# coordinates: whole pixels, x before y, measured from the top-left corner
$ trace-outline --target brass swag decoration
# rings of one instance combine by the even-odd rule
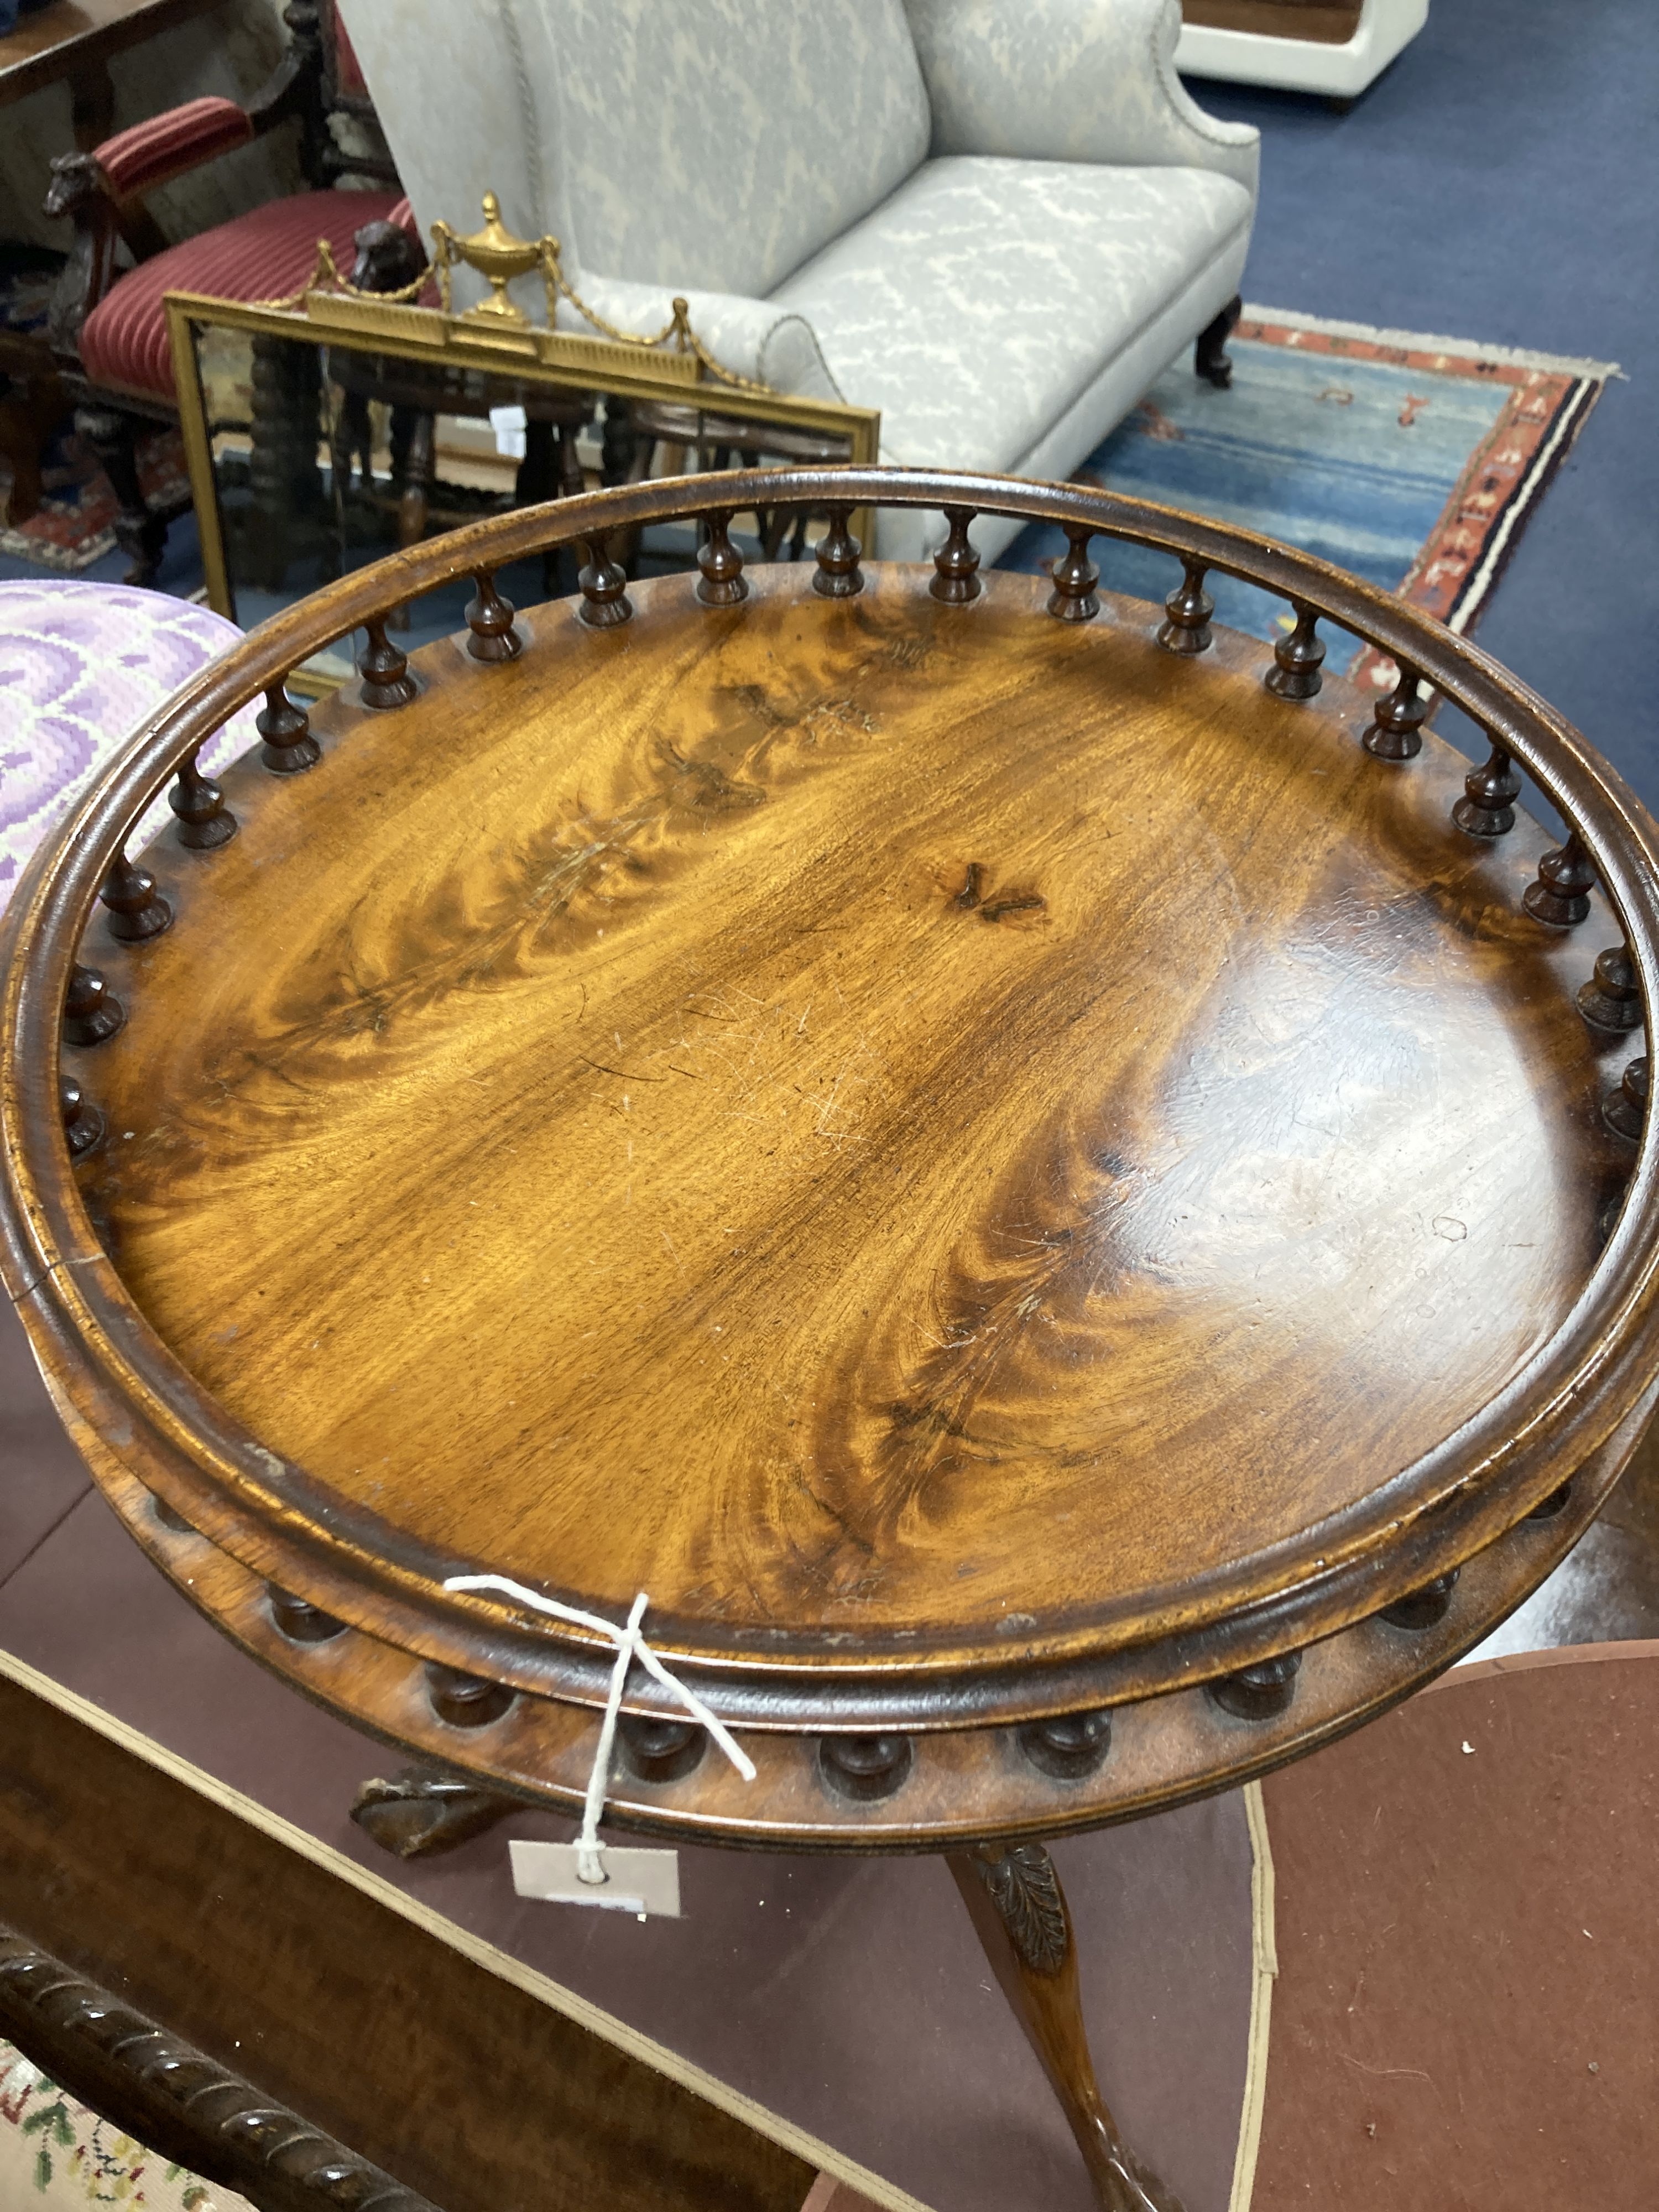
[[[518,238],[501,222],[499,199],[492,190],[483,196],[483,226],[463,236],[441,218],[431,226],[435,251],[430,265],[408,284],[389,293],[362,290],[340,271],[328,240],[319,238],[312,276],[298,291],[283,298],[252,303],[279,310],[303,306],[311,319],[338,328],[408,339],[435,348],[506,352],[559,366],[638,365],[641,355],[651,355],[653,370],[673,382],[692,384],[707,377],[735,390],[767,394],[774,387],[726,368],[713,356],[690,325],[688,301],[676,295],[670,320],[651,336],[621,330],[586,303],[562,276],[560,240],[550,233],[533,241]],[[536,325],[507,291],[508,283],[540,268],[548,306],[546,326]],[[491,289],[487,299],[458,313],[453,309],[453,270],[462,264],[485,276]],[[559,331],[555,327],[559,299],[565,299],[599,336]],[[435,277],[441,305],[435,310],[417,306],[418,294]],[[612,349],[623,349],[620,363]]]

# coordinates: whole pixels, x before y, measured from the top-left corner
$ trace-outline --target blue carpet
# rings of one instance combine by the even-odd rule
[[[1536,501],[1534,465],[1557,422],[1582,422],[1595,396],[1596,382],[1483,361],[1472,348],[1425,357],[1354,338],[1253,322],[1248,317],[1232,342],[1233,386],[1220,392],[1197,378],[1183,356],[1076,475],[1117,492],[1188,508],[1289,542],[1393,592],[1414,574],[1413,599],[1467,629],[1485,599],[1486,550],[1499,525],[1516,526]],[[1165,555],[1102,538],[1090,548],[1107,588],[1158,602],[1180,579],[1179,565]],[[1267,640],[1292,627],[1282,599],[1216,573],[1206,582],[1223,623]],[[1058,526],[1031,526],[1009,548],[1004,564],[1030,572],[1045,569],[1066,545]],[[1327,668],[1342,673],[1360,653],[1357,641],[1326,626]],[[1378,684],[1392,684],[1398,672],[1370,653],[1363,658]]]
[[[1214,114],[1255,123],[1263,131],[1262,201],[1245,283],[1248,296],[1331,317],[1621,362],[1630,380],[1611,383],[1525,535],[1480,624],[1480,641],[1582,727],[1653,807],[1659,808],[1659,746],[1652,616],[1659,561],[1659,401],[1650,366],[1659,329],[1659,224],[1655,223],[1654,154],[1659,102],[1659,8],[1644,0],[1433,0],[1426,29],[1345,116],[1312,98],[1194,80],[1192,92]]]

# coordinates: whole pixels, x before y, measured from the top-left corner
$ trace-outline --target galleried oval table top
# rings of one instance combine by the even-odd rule
[[[742,572],[725,528],[760,480],[708,477],[597,495],[463,531],[347,580],[264,628],[152,722],[14,897],[4,1037],[7,1278],[70,1427],[139,1540],[234,1637],[368,1727],[510,1788],[571,1803],[585,1785],[612,1652],[592,1634],[444,1580],[495,1572],[614,1620],[644,1591],[650,1643],[736,1731],[760,1771],[621,1761],[609,1802],[626,1820],[707,1837],[872,1848],[1050,1832],[1138,1812],[1259,1770],[1380,1709],[1464,1650],[1550,1570],[1616,1479],[1650,1404],[1655,1234],[1638,1031],[1656,969],[1652,825],[1569,727],[1474,649],[1392,599],[1265,540],[1104,495],[902,471],[796,475],[800,501],[898,498],[955,511],[937,569],[860,566],[839,508],[816,562]],[[264,755],[173,786],[179,823],[134,867],[119,858],[126,825],[230,707],[265,692]],[[1073,544],[1054,578],[973,572],[961,512],[991,507],[1062,521]],[[604,535],[668,514],[714,515],[702,574],[626,586]],[[487,578],[497,562],[573,538],[591,546],[582,595],[512,617]],[[469,629],[408,661],[377,619],[420,587],[481,573]],[[1207,623],[1207,567],[1282,591],[1299,619],[1276,653]],[[1101,532],[1171,552],[1168,611],[1095,593],[1085,547]],[[304,717],[279,689],[298,659],[371,619],[364,680]],[[1368,637],[1403,672],[1389,694],[1319,678],[1316,617]],[[1420,726],[1430,684],[1462,703],[1497,750],[1480,769]],[[848,1788],[824,1744],[898,1742],[897,1781]],[[1564,848],[1517,807],[1516,762],[1542,781],[1575,831]],[[636,1671],[629,1713],[678,1710]]]

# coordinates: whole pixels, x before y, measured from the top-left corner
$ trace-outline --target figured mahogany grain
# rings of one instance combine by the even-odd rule
[[[424,689],[393,716],[331,702],[312,716],[323,763],[291,781],[237,768],[222,779],[242,833],[210,860],[153,863],[177,919],[161,941],[99,951],[130,1017],[96,1059],[110,1140],[82,1182],[137,1302],[179,1358],[268,1444],[440,1556],[623,1610],[641,1588],[684,1646],[809,1653],[959,1647],[1112,1619],[1291,1542],[1360,1500],[1483,1406],[1563,1320],[1596,1256],[1596,1210],[1627,1166],[1599,1115],[1611,1067],[1573,1003],[1584,956],[1521,908],[1546,840],[1527,819],[1496,846],[1452,826],[1468,765],[1433,737],[1405,768],[1366,757],[1367,702],[1333,679],[1316,701],[1273,697],[1259,646],[1218,629],[1211,653],[1179,659],[1157,645],[1158,610],[1106,599],[1095,623],[1052,621],[1046,580],[993,574],[971,606],[939,605],[925,572],[871,567],[857,599],[825,600],[805,571],[754,569],[740,609],[699,606],[687,579],[633,586],[634,620],[595,632],[565,603],[521,618],[526,651],[482,673],[455,640],[413,656]]]

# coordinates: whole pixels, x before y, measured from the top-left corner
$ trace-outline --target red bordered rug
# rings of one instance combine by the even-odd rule
[[[1398,587],[1401,595],[1462,634],[1472,630],[1528,519],[1576,439],[1608,378],[1620,374],[1615,364],[1551,356],[1251,308],[1240,321],[1235,337],[1343,362],[1372,362],[1405,372],[1431,389],[1430,380],[1462,379],[1498,388],[1507,395],[1496,420],[1474,445],[1437,520]],[[1353,661],[1350,673],[1381,689],[1392,688],[1399,674],[1392,663],[1367,647]],[[1401,411],[1403,428],[1412,410],[1431,403],[1407,392]]]

